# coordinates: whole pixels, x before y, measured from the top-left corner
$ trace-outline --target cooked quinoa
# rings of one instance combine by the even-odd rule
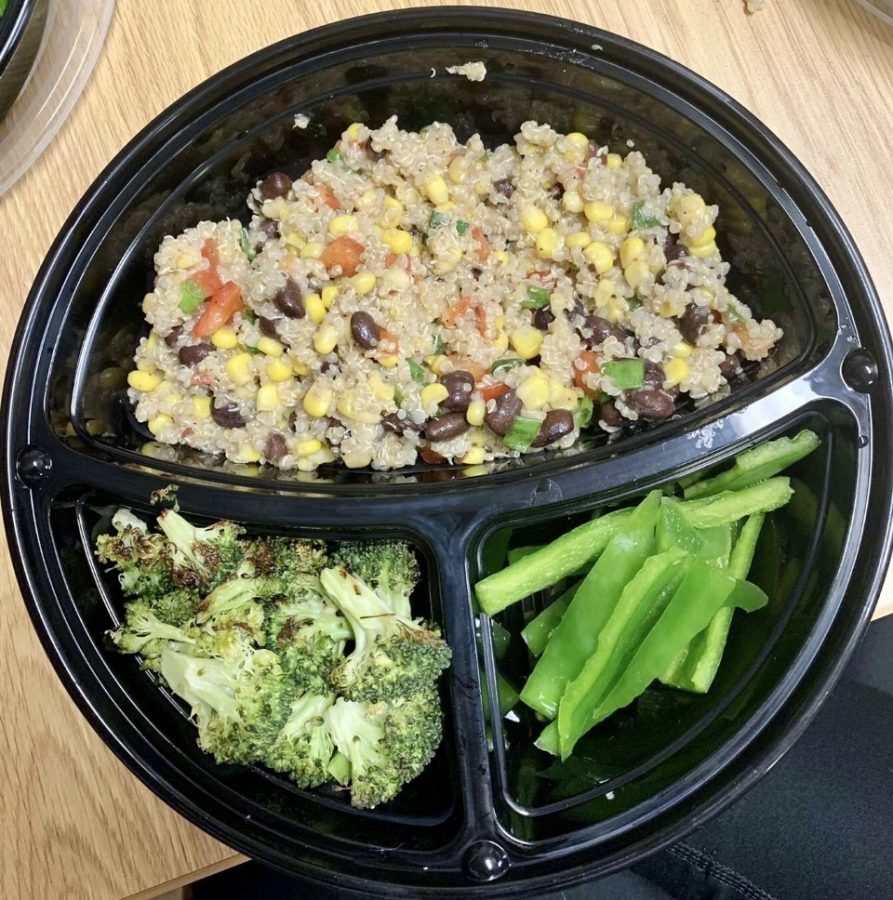
[[[571,446],[586,427],[614,432],[637,420],[654,421],[671,417],[680,399],[707,400],[726,391],[745,360],[765,359],[783,333],[771,320],[758,321],[724,286],[728,269],[715,244],[717,208],[679,182],[664,188],[639,151],[616,154],[580,133],[560,134],[548,126],[526,121],[513,143],[488,149],[477,135],[460,144],[449,125],[436,123],[418,133],[401,131],[394,116],[376,130],[353,123],[332,150],[296,180],[274,171],[249,195],[250,223],[205,221],[163,241],[155,256],[156,284],[142,304],[151,333],[140,341],[128,382],[137,417],[161,443],[189,445],[242,463],[260,462],[307,471],[339,459],[350,468],[394,469],[421,461],[478,464],[500,457]]]

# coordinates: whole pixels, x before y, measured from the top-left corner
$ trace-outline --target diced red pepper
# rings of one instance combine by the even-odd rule
[[[477,245],[477,257],[480,262],[485,262],[488,258],[490,250],[489,240],[484,234],[480,227],[474,226],[471,230],[472,236]]]
[[[201,252],[202,257],[208,261],[210,268],[217,270],[220,262],[218,246],[215,240],[210,239],[203,241]]]
[[[468,311],[471,306],[471,299],[467,297],[463,297],[449,308],[443,316],[442,321],[447,327],[451,327]]]
[[[340,208],[340,202],[332,190],[327,185],[317,185],[317,190],[323,203],[330,208],[336,210]]]
[[[487,318],[486,311],[482,305],[475,305],[475,311],[476,327],[482,337],[487,337]]]
[[[573,379],[576,386],[584,391],[588,396],[593,397],[597,396],[598,391],[590,388],[586,381],[586,376],[592,373],[597,373],[601,370],[598,355],[594,352],[590,350],[582,350],[577,359],[573,365]]]
[[[326,268],[330,270],[335,267],[340,267],[342,274],[349,276],[355,274],[360,262],[361,257],[365,249],[364,245],[347,235],[335,239],[327,245],[320,257]]]
[[[206,297],[210,297],[222,287],[222,283],[218,274],[216,268],[209,268],[200,271],[191,276],[190,279]]]
[[[411,269],[411,262],[410,257],[406,254],[400,254],[388,253],[385,258],[385,266],[388,268],[400,268],[408,273]]]
[[[469,357],[460,355],[450,354],[448,357],[452,363],[453,371],[462,370],[469,372],[477,383],[484,377],[487,372],[486,368],[474,360]]]
[[[193,327],[192,334],[197,337],[209,337],[218,329],[229,322],[235,313],[242,308],[242,299],[239,287],[234,281],[228,281],[206,302],[203,312]]]
[[[432,464],[436,464],[442,462],[444,458],[443,456],[432,449],[428,447],[424,447],[419,450],[419,455],[425,463]]]
[[[492,399],[496,399],[511,390],[508,385],[502,382],[498,382],[493,384],[479,386],[483,400],[487,402]]]

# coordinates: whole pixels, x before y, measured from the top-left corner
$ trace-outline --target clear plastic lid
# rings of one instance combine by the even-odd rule
[[[32,70],[19,96],[0,124],[0,195],[6,192],[40,155],[53,138],[77,101],[98,59],[114,9],[114,0],[48,0],[44,33]]]

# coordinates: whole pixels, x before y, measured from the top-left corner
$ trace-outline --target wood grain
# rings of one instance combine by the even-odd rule
[[[826,190],[855,236],[888,309],[893,309],[893,268],[889,264],[888,238],[893,232],[893,177],[889,152],[893,123],[893,30],[882,26],[851,0],[770,0],[765,11],[749,18],[735,0],[540,0],[501,4],[575,18],[630,37],[674,57],[714,82],[760,117],[798,155]],[[200,869],[236,859],[233,852],[185,822],[133,778],[90,729],[61,688],[31,628],[5,551],[1,559],[0,694],[4,719],[0,739],[2,858],[0,894],[3,898],[119,898],[178,881]],[[283,0],[248,3],[243,0],[120,0],[104,52],[85,94],[47,152],[0,203],[0,304],[0,355],[7,357],[18,314],[41,260],[72,206],[118,149],[148,121],[191,87],[244,55],[291,34],[356,14],[410,6],[399,0],[331,0],[314,3]],[[893,590],[888,582],[878,612],[893,612]]]

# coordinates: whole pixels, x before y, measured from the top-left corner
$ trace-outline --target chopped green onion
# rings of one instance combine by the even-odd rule
[[[407,359],[407,361],[411,377],[417,384],[425,384],[427,380],[424,368],[411,359]]]
[[[254,346],[246,345],[244,350],[251,355],[256,355],[261,352],[258,348]]]
[[[327,161],[333,164],[337,162],[342,161],[343,157],[339,149],[337,148],[332,148],[327,152],[326,157]]]
[[[495,375],[496,373],[507,371],[523,365],[523,360],[516,357],[510,357],[494,361],[490,368],[490,373]]]
[[[428,228],[429,230],[438,228],[445,224],[449,221],[449,216],[436,210],[432,212],[428,222]]]
[[[245,310],[242,314],[243,318],[247,320],[250,324],[254,324],[257,320],[257,316],[254,311],[249,309],[250,310]]]
[[[529,285],[527,288],[527,296],[521,303],[521,307],[527,309],[540,309],[549,305],[551,294],[545,288]]]
[[[242,251],[250,262],[254,259],[256,255],[252,246],[251,245],[247,229],[242,228],[240,232],[239,243]]]
[[[187,314],[191,314],[197,310],[206,297],[204,293],[192,280],[187,280],[181,284],[180,291],[180,298],[179,307],[181,311]]]
[[[608,394],[605,391],[599,390],[598,395],[598,399],[601,406],[613,400],[613,398]]]
[[[587,396],[583,396],[578,402],[576,407],[572,413],[575,425],[579,429],[583,429],[589,425],[593,416],[594,408],[593,400]]]
[[[467,232],[470,226],[469,222],[462,220],[458,220],[456,223],[456,231],[459,236],[464,236]]]
[[[642,306],[642,301],[638,296],[634,295],[634,296],[628,299],[627,302],[628,308],[630,311],[634,311]]]
[[[504,444],[512,450],[523,451],[529,449],[539,432],[542,422],[538,419],[526,416],[519,415],[514,420],[504,438]]]
[[[644,361],[640,359],[620,359],[607,362],[602,367],[603,373],[612,380],[620,390],[641,388],[644,383]]]
[[[436,333],[434,341],[434,346],[433,351],[434,355],[438,355],[442,354],[445,348],[445,342],[442,335],[440,333]]]
[[[645,200],[639,200],[634,203],[632,207],[632,229],[645,229],[659,226],[661,223],[659,218],[649,215],[643,212]]]
[[[405,399],[405,395],[401,389],[399,385],[396,385],[394,393],[394,400],[398,408],[401,407]]]

